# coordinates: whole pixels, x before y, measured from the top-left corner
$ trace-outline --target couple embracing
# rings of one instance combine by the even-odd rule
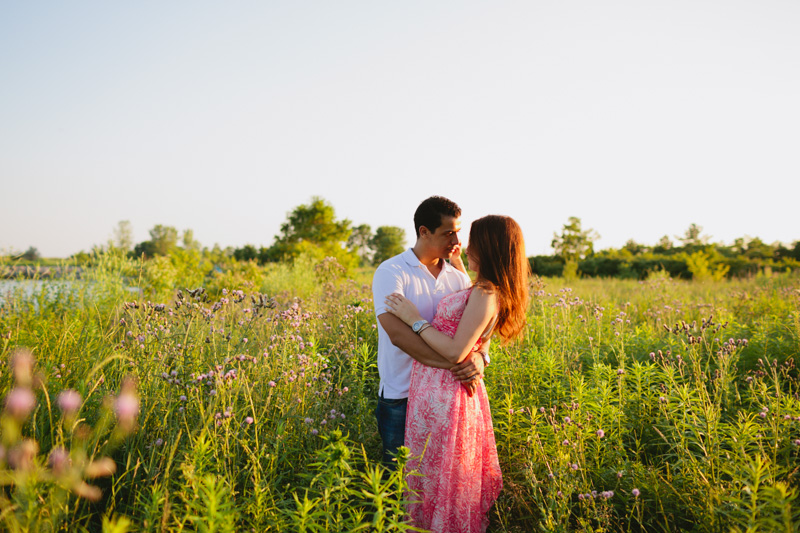
[[[503,342],[518,336],[523,329],[528,301],[528,266],[521,230],[513,218],[491,215],[472,222],[466,254],[476,280],[471,281],[461,260],[460,221],[461,209],[453,202],[437,195],[421,202],[413,217],[417,239],[414,247],[380,264],[373,278],[373,298],[379,326],[378,365],[380,380],[377,419],[383,446],[383,463],[391,468],[393,455],[402,444],[412,451],[407,470],[419,473],[408,478],[413,503],[407,508],[414,526],[437,532],[481,532],[487,530],[488,512],[503,487],[487,394],[481,378],[489,360],[489,339],[495,333]]]

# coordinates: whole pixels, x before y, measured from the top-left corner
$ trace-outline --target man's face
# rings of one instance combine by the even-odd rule
[[[441,225],[433,233],[429,235],[429,243],[432,249],[437,252],[437,257],[444,259],[449,259],[456,253],[460,253],[460,241],[458,233],[461,229],[461,222],[459,217],[443,216]]]

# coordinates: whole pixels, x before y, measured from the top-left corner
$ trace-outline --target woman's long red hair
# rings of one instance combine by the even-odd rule
[[[520,226],[511,217],[496,215],[489,215],[473,222],[470,230],[469,243],[469,253],[478,263],[478,275],[475,284],[498,294],[498,317],[494,329],[504,341],[508,341],[521,334],[525,324],[529,297],[528,282],[530,274],[530,266],[525,253],[524,240]]]

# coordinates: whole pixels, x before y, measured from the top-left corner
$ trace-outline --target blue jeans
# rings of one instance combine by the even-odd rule
[[[396,469],[396,462],[393,460],[399,447],[404,445],[405,427],[407,406],[408,398],[396,399],[385,399],[382,394],[378,400],[378,404],[375,410],[379,432],[381,437],[383,450],[382,461],[386,468],[392,470]]]

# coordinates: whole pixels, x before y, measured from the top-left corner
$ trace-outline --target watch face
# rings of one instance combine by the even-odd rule
[[[413,324],[412,329],[415,333],[419,331],[421,327],[425,324],[425,321],[421,320],[419,321],[417,321]]]

